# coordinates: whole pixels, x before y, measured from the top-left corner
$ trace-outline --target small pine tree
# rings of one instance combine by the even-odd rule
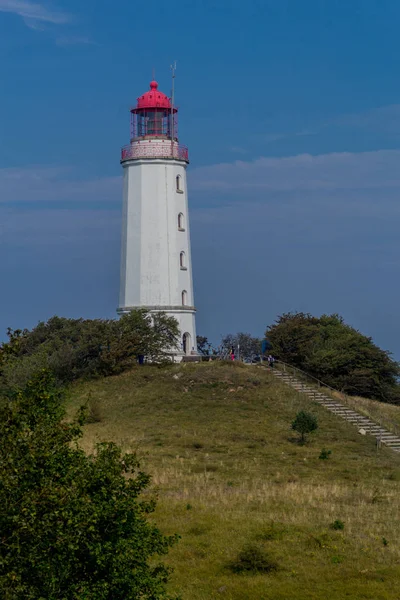
[[[305,411],[300,411],[296,416],[296,417],[292,424],[291,428],[296,432],[300,433],[301,437],[301,442],[304,443],[306,439],[306,434],[312,433],[314,431],[318,428],[318,424],[317,419],[314,415]]]

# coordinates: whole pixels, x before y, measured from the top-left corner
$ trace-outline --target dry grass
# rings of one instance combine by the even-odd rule
[[[176,569],[170,583],[170,592],[179,592],[184,600],[209,600],[214,598],[276,600],[344,599],[399,600],[398,583],[400,576],[400,524],[398,517],[400,506],[400,456],[384,448],[377,453],[373,438],[360,436],[353,427],[273,379],[262,369],[229,364],[204,363],[163,369],[145,367],[118,377],[80,385],[73,389],[69,404],[71,413],[91,395],[99,404],[103,420],[86,426],[82,444],[90,452],[97,441],[114,440],[127,451],[137,451],[145,469],[153,475],[153,488],[160,497],[154,518],[165,533],[177,532],[183,537],[165,560]],[[234,574],[227,567],[246,545],[257,543],[280,567],[271,574]],[[299,445],[289,427],[297,411],[304,408],[318,416],[319,429],[305,446]],[[329,525],[338,519],[345,523],[344,531],[335,531]],[[333,452],[327,461],[318,458],[323,446]]]
[[[395,431],[400,434],[400,406],[388,404],[358,396],[349,396],[345,395],[344,401],[348,406],[369,417],[379,424],[380,422],[391,430]],[[333,392],[331,395],[339,400],[343,401],[343,397],[338,391],[337,393]]]

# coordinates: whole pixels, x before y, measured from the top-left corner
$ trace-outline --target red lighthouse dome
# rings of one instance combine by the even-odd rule
[[[150,90],[145,93],[138,98],[136,107],[131,109],[131,139],[134,140],[142,138],[150,138],[177,139],[177,109],[173,107],[170,99],[163,93],[158,90],[158,83],[154,80],[150,82]]]
[[[136,109],[161,108],[171,109],[171,103],[169,98],[163,93],[158,90],[158,83],[154,80],[150,82],[150,90],[145,93],[137,99],[137,104]]]

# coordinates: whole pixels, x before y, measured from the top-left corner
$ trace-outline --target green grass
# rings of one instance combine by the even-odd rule
[[[98,420],[86,426],[82,445],[90,452],[98,441],[114,440],[126,451],[137,451],[145,470],[153,475],[153,491],[158,493],[158,506],[153,518],[166,534],[177,532],[182,538],[165,560],[175,569],[169,585],[170,591],[181,594],[183,600],[206,600],[222,598],[232,600],[323,600],[363,599],[378,600],[399,600],[400,560],[400,457],[385,447],[377,452],[373,438],[360,436],[355,428],[282,384],[261,368],[222,363],[205,363],[165,368],[143,367],[121,376],[77,385],[72,391],[68,409],[71,415],[90,395]],[[289,426],[300,409],[313,412],[318,418],[319,428],[302,447]],[[266,572],[248,571],[236,573],[231,567],[244,549],[264,556],[279,568]],[[322,447],[333,451],[328,460],[319,460]],[[331,527],[336,520],[345,523],[342,531]]]

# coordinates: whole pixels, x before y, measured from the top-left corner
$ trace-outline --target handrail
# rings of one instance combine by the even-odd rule
[[[343,393],[326,383],[321,380],[297,367],[294,366],[277,359],[275,359],[275,363],[278,363],[291,368],[292,369],[301,373],[307,377],[307,378],[312,379],[324,387],[328,388],[333,391],[339,393]]]
[[[349,396],[343,392],[336,389],[322,381],[299,368],[284,362],[276,359],[275,362],[284,366],[283,371],[285,372],[287,368],[291,369],[295,372],[300,374],[308,379],[310,379],[317,383],[319,387],[321,386],[328,389],[335,394],[339,394],[340,398],[343,400],[346,405],[354,410],[355,410],[353,406],[352,408],[348,400]],[[379,415],[379,425],[387,428],[388,430],[393,432],[397,435],[399,435],[399,424],[389,418],[385,416]],[[372,420],[376,418],[369,415],[365,415]],[[360,410],[358,407],[357,410],[363,412],[362,406]]]

